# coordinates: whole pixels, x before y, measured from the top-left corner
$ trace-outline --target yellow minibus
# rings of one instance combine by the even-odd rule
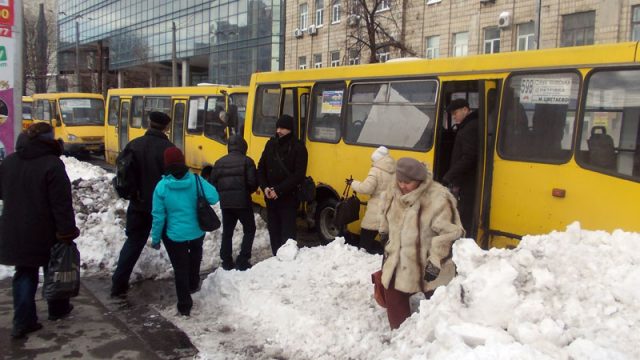
[[[169,130],[169,139],[184,152],[187,165],[197,171],[213,163],[220,157],[227,154],[227,140],[229,135],[243,132],[244,126],[248,87],[211,84],[204,84],[199,86],[146,88],[125,88],[108,90],[107,99],[107,117],[104,124],[106,141],[105,154],[106,161],[113,164],[117,156],[129,141],[144,134],[148,127],[148,113],[152,111],[161,111],[173,118]]]
[[[91,152],[102,154],[104,150],[104,99],[102,95],[89,93],[42,93],[44,94],[33,94],[32,115],[34,122],[49,122],[54,128],[56,138],[64,141],[65,153],[78,154],[85,154]]]
[[[28,96],[22,96],[22,126],[23,130],[27,128],[33,123],[32,110],[32,104],[33,100],[32,97]]]
[[[475,182],[473,225],[466,234],[483,246],[515,246],[523,235],[562,230],[575,220],[588,229],[640,231],[638,208],[640,201],[640,69],[638,43],[613,44],[426,60],[421,59],[387,63],[253,74],[250,85],[245,136],[249,144],[248,154],[257,162],[269,137],[274,135],[276,119],[282,114],[292,115],[297,121],[297,135],[305,142],[309,156],[307,173],[317,182],[316,200],[305,206],[307,220],[316,228],[322,239],[329,240],[344,231],[333,224],[334,208],[345,185],[345,178],[364,179],[371,165],[370,154],[379,145],[387,146],[395,159],[407,156],[424,161],[432,172],[435,180],[440,181],[449,167],[455,132],[450,115],[444,110],[453,99],[464,98],[478,114],[477,176]],[[353,222],[347,230],[358,234],[358,224]],[[262,194],[256,194],[253,201],[263,204]],[[364,203],[367,197],[358,195]]]

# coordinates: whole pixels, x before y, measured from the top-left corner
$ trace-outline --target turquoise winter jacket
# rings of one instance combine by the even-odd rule
[[[166,224],[167,237],[176,242],[181,242],[193,240],[203,236],[205,232],[200,229],[196,213],[197,189],[196,176],[200,178],[205,197],[211,205],[216,204],[219,200],[219,195],[214,186],[198,175],[188,172],[181,179],[177,179],[172,175],[164,175],[156,186],[153,194],[152,209],[153,220],[151,233],[153,245],[159,244],[162,238],[162,231]]]

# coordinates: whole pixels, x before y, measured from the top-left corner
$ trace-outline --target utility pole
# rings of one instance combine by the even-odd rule
[[[178,83],[177,68],[176,46],[176,26],[175,22],[172,22],[172,86],[176,87]]]
[[[76,32],[75,53],[75,63],[76,85],[76,91],[80,93],[80,66],[79,47],[80,41],[79,22],[76,17],[75,24]]]
[[[535,10],[536,14],[535,23],[535,27],[534,31],[535,37],[535,43],[536,41],[535,47],[536,49],[540,49],[540,42],[541,14],[542,0],[537,0],[536,2],[536,6]]]

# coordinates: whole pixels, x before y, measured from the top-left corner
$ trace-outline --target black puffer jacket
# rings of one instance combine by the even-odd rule
[[[130,148],[134,154],[134,160],[137,183],[140,184],[140,199],[130,201],[129,206],[133,209],[138,211],[151,212],[152,196],[156,186],[161,177],[164,173],[164,151],[168,148],[174,146],[162,131],[155,129],[149,129],[143,136],[135,139],[128,143],[125,148]]]
[[[308,154],[306,148],[303,143],[293,138],[293,132],[280,138],[276,136],[272,137],[266,144],[260,159],[258,166],[258,181],[259,185],[263,190],[268,187],[273,187],[279,198],[291,197],[294,196],[298,185],[304,180],[306,173],[308,158]],[[277,155],[282,160],[278,161]],[[282,164],[288,169],[286,171]]]
[[[458,127],[452,152],[451,159],[451,166],[443,178],[443,183],[458,186],[469,191],[473,189],[475,182],[476,169],[478,156],[478,116],[477,112],[471,112]]]
[[[71,186],[64,164],[59,157],[62,152],[62,147],[57,141],[29,137],[25,134],[20,134],[16,146],[16,152],[8,156],[0,165],[0,195],[4,203],[3,211],[0,221],[0,263],[5,265],[30,266],[41,266],[47,264],[50,254],[50,248],[59,240],[71,240],[78,236],[72,203]]]
[[[214,164],[209,180],[216,188],[220,196],[221,209],[233,209],[252,208],[251,195],[257,188],[256,166],[253,160],[246,156],[247,144],[245,140],[239,135],[235,135],[229,138],[228,147],[228,154],[221,158]]]

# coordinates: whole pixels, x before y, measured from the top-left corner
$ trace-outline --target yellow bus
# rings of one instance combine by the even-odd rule
[[[104,124],[106,140],[105,155],[107,162],[113,164],[118,154],[130,140],[143,135],[148,127],[148,113],[152,111],[160,111],[169,115],[172,119],[168,137],[178,147],[184,151],[187,165],[196,170],[202,169],[227,153],[226,143],[230,133],[241,133],[244,126],[248,87],[210,84],[205,84],[200,86],[180,87],[134,88],[110,89],[107,96],[107,117]]]
[[[27,128],[33,123],[32,110],[32,104],[33,100],[32,97],[28,96],[22,96],[22,126],[23,130]]]
[[[104,153],[104,99],[102,95],[89,93],[43,93],[33,95],[32,116],[34,122],[49,122],[54,128],[56,138],[64,141],[65,153],[86,153],[90,152],[99,153]]]
[[[640,201],[640,69],[638,42],[428,60],[421,59],[387,63],[318,69],[257,73],[252,76],[247,111],[247,128],[245,135],[249,143],[249,155],[257,162],[268,138],[274,134],[275,121],[280,114],[289,114],[298,120],[298,136],[305,142],[309,155],[308,174],[318,183],[316,201],[306,206],[307,216],[325,241],[331,239],[342,231],[333,225],[334,207],[344,187],[346,178],[364,179],[371,165],[370,154],[379,144],[390,148],[393,158],[408,156],[424,161],[433,172],[434,179],[440,181],[449,167],[455,133],[450,116],[445,110],[451,100],[464,97],[479,115],[478,154],[473,226],[466,236],[475,238],[483,246],[515,246],[523,235],[562,230],[574,220],[589,229],[640,231],[638,212]],[[358,224],[351,224],[348,232],[359,233]],[[253,201],[264,203],[259,193]]]

